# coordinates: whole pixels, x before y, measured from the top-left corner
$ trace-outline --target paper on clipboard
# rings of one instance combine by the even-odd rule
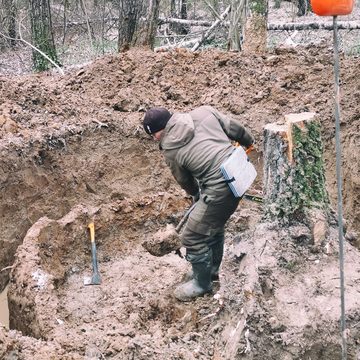
[[[255,168],[249,160],[246,153],[242,147],[237,147],[228,159],[221,165],[220,169],[225,179],[233,193],[235,197],[241,197],[250,187],[254,181],[257,175]]]

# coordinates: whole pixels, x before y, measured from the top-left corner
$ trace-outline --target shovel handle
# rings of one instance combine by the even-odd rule
[[[95,227],[93,222],[91,222],[88,226],[88,227],[90,231],[90,237],[91,243],[94,243],[95,241]]]
[[[186,212],[175,229],[175,230],[178,234],[181,230],[183,226],[187,220],[190,214],[196,205],[196,203],[195,201],[192,205]]]

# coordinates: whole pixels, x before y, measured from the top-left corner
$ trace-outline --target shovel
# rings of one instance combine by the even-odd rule
[[[196,202],[194,202],[191,206],[186,212],[182,218],[177,226],[176,225],[175,231],[179,234],[181,230],[188,218],[190,214],[194,208],[196,204]]]
[[[85,278],[84,281],[84,285],[100,285],[101,283],[101,278],[99,273],[98,270],[97,258],[96,254],[95,233],[95,229],[94,224],[93,222],[88,225],[88,227],[90,231],[91,249],[92,261],[92,265],[93,273],[91,278]]]

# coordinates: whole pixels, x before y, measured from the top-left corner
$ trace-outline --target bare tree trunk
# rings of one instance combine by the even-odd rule
[[[133,46],[135,40],[138,23],[141,16],[143,4],[141,0],[120,0],[119,7],[119,29],[118,46],[118,50],[121,51],[126,50]]]
[[[44,53],[56,63],[58,63],[57,54],[55,46],[52,27],[51,14],[49,0],[30,0],[30,11],[31,25],[32,41],[33,45]],[[38,51],[33,51],[33,65],[35,70],[39,71],[43,71],[48,69],[52,66],[47,59],[42,56]]]
[[[171,0],[170,5],[170,16],[173,18],[177,18],[176,4],[176,0]],[[174,23],[170,23],[170,30],[175,32],[176,33],[177,33],[178,25]]]
[[[153,49],[154,45],[157,28],[159,13],[159,8],[160,0],[150,0],[150,4],[148,5],[148,9],[145,22],[141,22],[141,28],[139,31],[141,35],[137,44],[137,45],[141,45]]]
[[[159,13],[159,0],[120,0],[119,28],[118,51],[123,51],[135,46],[145,46],[150,48],[154,48],[154,43],[157,26],[157,21]]]
[[[230,11],[230,7],[229,5],[221,15],[219,19],[216,20],[208,30],[204,33],[203,34],[200,40],[195,44],[191,50],[194,51],[196,51],[206,39],[208,39],[216,27],[223,21]]]
[[[300,16],[302,16],[306,15],[307,11],[308,13],[310,9],[310,0],[298,0],[298,11],[297,15]]]
[[[15,37],[16,39],[16,15],[17,11],[16,6],[14,0],[2,0],[3,16],[1,20],[0,29],[9,39],[9,43],[12,48],[14,46],[16,42]]]
[[[285,116],[285,125],[271,124],[265,125],[265,172],[264,185],[265,201],[264,205],[265,217],[272,221],[277,221],[285,225],[303,224],[312,229],[317,225],[325,228],[329,213],[329,200],[325,185],[324,164],[322,154],[321,125],[314,113],[302,113]]]
[[[231,3],[230,22],[229,31],[228,50],[233,51],[240,51],[242,46],[242,32],[244,24],[246,19],[245,10],[246,0],[232,0]]]
[[[170,5],[170,14],[172,18],[181,18],[179,19],[187,20],[187,0],[179,0],[178,4],[176,0],[171,0]],[[178,23],[172,22],[174,23],[170,23],[170,29],[177,34],[181,34],[186,35],[189,31],[189,26],[184,24]]]
[[[180,17],[182,20],[186,20],[187,18],[187,0],[181,0]],[[189,31],[189,27],[185,25],[182,25],[180,29],[180,34],[187,35]]]
[[[105,52],[105,29],[106,19],[105,21],[106,13],[106,0],[102,0],[101,7],[101,38],[102,54],[106,53]]]
[[[249,6],[251,10],[251,16],[248,17],[246,25],[245,34],[245,39],[244,43],[243,50],[249,52],[263,53],[266,49],[267,33],[267,26],[268,4],[268,0],[250,0]]]
[[[92,49],[94,48],[93,41],[94,37],[93,32],[91,27],[87,10],[86,5],[84,1],[85,0],[80,0],[81,7],[85,16],[85,18],[87,26],[89,41],[90,45]]]
[[[215,19],[220,17],[220,13],[221,13],[219,1],[215,0],[212,1],[208,0],[203,0],[212,13]]]
[[[63,34],[62,45],[66,44],[65,43],[65,41],[67,30],[67,14],[66,14],[68,6],[68,0],[64,0],[63,11]]]
[[[158,20],[158,25],[160,25],[168,23],[173,24],[173,23],[178,24],[184,24],[188,26],[195,26],[199,27],[200,26],[208,27],[212,26],[214,22],[205,20],[186,20],[175,18],[167,18],[159,17]],[[229,21],[221,21],[221,23],[219,23],[219,26],[229,26]],[[220,14],[219,17],[220,19]]]

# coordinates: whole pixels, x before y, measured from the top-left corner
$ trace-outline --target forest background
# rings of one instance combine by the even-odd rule
[[[100,56],[138,46],[151,48],[157,51],[171,49],[177,47],[186,47],[194,51],[200,48],[215,47],[232,51],[242,51],[247,42],[252,42],[260,50],[267,46],[289,45],[322,39],[318,29],[323,29],[325,36],[331,35],[329,19],[316,17],[312,14],[309,0],[296,0],[292,2],[277,0],[272,1],[262,0],[204,0],[200,1],[182,0],[43,0],[1,0],[0,19],[0,74],[14,74],[46,70],[52,67],[65,67],[90,61]],[[360,54],[360,42],[358,34],[359,25],[356,13],[340,20],[351,20],[339,23],[339,28],[344,29],[351,38],[350,45],[345,46],[347,53],[354,55]],[[301,39],[295,40],[301,32]],[[255,31],[257,40],[252,35]]]

